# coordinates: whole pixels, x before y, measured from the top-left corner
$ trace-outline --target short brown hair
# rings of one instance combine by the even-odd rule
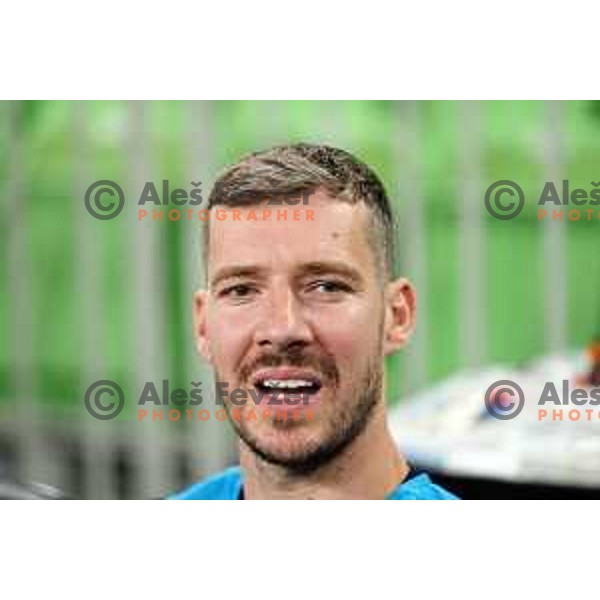
[[[257,203],[268,197],[286,195],[292,196],[301,193],[311,193],[320,188],[325,189],[333,198],[352,203],[364,202],[373,215],[373,225],[370,237],[378,263],[388,278],[393,275],[395,264],[394,240],[395,236],[395,222],[389,201],[383,184],[371,168],[351,154],[341,149],[324,145],[298,143],[280,146],[247,155],[221,173],[214,185],[208,200],[208,210],[218,205],[235,206]],[[204,240],[204,256],[208,256],[208,226],[206,226]]]

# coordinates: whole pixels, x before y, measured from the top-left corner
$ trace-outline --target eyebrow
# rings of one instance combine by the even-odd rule
[[[297,276],[302,277],[309,275],[314,275],[337,274],[345,277],[357,283],[363,282],[364,278],[358,270],[344,262],[338,261],[316,261],[309,263],[303,264],[298,270]],[[225,267],[216,272],[210,282],[210,287],[215,287],[224,280],[232,278],[255,277],[264,277],[268,270],[267,268],[253,265],[233,265],[228,267]]]
[[[299,270],[301,276],[308,275],[321,275],[333,273],[343,276],[359,283],[363,281],[363,277],[357,269],[344,262],[338,261],[319,261],[305,264]]]
[[[246,266],[240,265],[233,265],[228,267],[225,267],[217,271],[210,281],[210,286],[213,287],[225,280],[231,278],[254,277],[266,274],[267,269],[258,266],[250,265]]]

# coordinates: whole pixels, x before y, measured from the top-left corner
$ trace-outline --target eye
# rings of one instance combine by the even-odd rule
[[[225,288],[218,293],[218,297],[227,298],[234,300],[242,300],[250,298],[257,290],[252,285],[240,283]]]
[[[320,280],[313,282],[309,287],[310,292],[314,290],[321,293],[331,295],[331,294],[348,293],[352,292],[352,288],[347,284],[343,282],[335,280]]]

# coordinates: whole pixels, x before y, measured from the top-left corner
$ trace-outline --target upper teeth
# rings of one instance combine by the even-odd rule
[[[314,385],[311,381],[298,379],[296,380],[291,379],[285,380],[268,379],[263,382],[264,387],[281,388],[291,388],[306,387]]]

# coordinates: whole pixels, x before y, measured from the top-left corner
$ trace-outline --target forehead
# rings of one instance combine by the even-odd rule
[[[362,202],[354,204],[329,197],[326,192],[318,190],[310,196],[307,205],[283,206],[270,206],[265,203],[235,208],[217,206],[211,211],[208,262],[208,272],[209,278],[224,267],[251,265],[274,271],[301,268],[303,264],[332,261],[346,263],[363,272],[367,278],[374,270],[373,250],[369,242],[369,229],[371,221],[368,209]],[[219,221],[216,217],[217,209],[226,217]],[[272,212],[269,219],[262,218],[268,209]],[[253,213],[258,218],[248,220]],[[234,211],[239,211],[236,215],[239,219],[234,219]],[[301,217],[295,221],[294,215]]]

